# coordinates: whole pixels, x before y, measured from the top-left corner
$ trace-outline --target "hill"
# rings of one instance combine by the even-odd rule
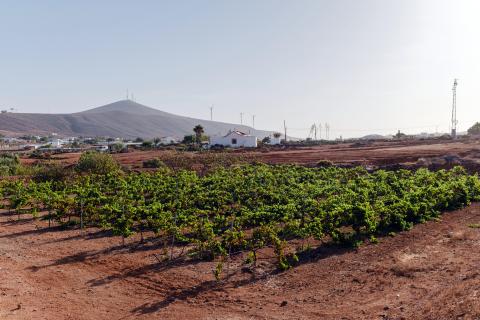
[[[214,135],[225,134],[230,130],[235,129],[256,135],[260,138],[269,135],[271,131],[256,130],[250,127],[242,125],[198,119],[172,114],[128,100],[122,100],[110,104],[76,113],[68,114],[11,113],[0,113],[0,132],[6,135],[15,136],[28,134],[39,135],[47,135],[55,133],[61,136],[99,136],[129,138],[141,137],[146,138],[169,136],[181,138],[185,135],[193,133],[192,128],[199,123],[204,127],[207,135]]]

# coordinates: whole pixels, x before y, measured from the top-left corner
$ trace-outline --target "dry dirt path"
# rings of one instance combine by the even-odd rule
[[[250,274],[238,271],[228,283],[218,284],[212,279],[212,262],[188,263],[172,266],[160,266],[152,255],[161,251],[153,245],[134,246],[137,239],[130,239],[124,247],[120,239],[95,230],[81,236],[78,230],[47,230],[43,222],[34,221],[25,216],[18,222],[16,216],[0,215],[0,319],[263,319],[480,319],[480,229],[468,227],[474,223],[480,223],[480,204],[475,204],[468,208],[443,215],[441,221],[417,225],[412,231],[381,239],[378,245],[364,245],[358,250],[328,248],[318,249],[314,259],[304,260],[300,266],[280,274],[268,274],[252,279]]]

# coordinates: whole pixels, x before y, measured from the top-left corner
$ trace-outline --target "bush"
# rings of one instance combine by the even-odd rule
[[[120,142],[118,142],[110,145],[109,147],[112,153],[113,152],[124,152],[122,151],[126,150],[126,145]]]
[[[143,167],[146,168],[158,168],[165,167],[165,165],[160,159],[156,158],[152,159],[151,159],[143,161]]]
[[[48,163],[43,166],[39,166],[35,168],[35,171],[32,177],[33,180],[37,182],[56,181],[62,181],[71,176],[72,170],[68,168],[64,168],[61,164],[55,163]]]
[[[326,168],[334,166],[334,163],[328,160],[322,160],[318,161],[316,166],[320,168]]]
[[[468,132],[469,135],[476,135],[480,134],[480,123],[478,122],[476,122],[473,126],[469,128],[467,132]]]
[[[141,145],[142,148],[146,149],[150,149],[154,147],[154,143],[151,141],[143,141]]]
[[[45,152],[38,150],[34,150],[31,154],[30,152],[29,158],[36,159],[50,159],[52,155],[50,152]]]
[[[80,172],[86,172],[100,174],[107,174],[113,172],[120,171],[120,166],[113,157],[109,154],[94,152],[89,151],[82,154],[76,167],[76,170]]]
[[[0,175],[4,176],[9,175],[14,175],[18,172],[17,171],[20,166],[20,161],[18,155],[12,154],[3,154],[1,155],[0,156]]]

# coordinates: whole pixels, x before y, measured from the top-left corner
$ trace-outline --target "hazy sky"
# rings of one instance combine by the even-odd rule
[[[408,133],[449,129],[452,82],[459,77],[458,96],[459,131],[463,131],[480,118],[480,1],[402,0],[328,0],[307,0],[129,1],[40,1],[0,0],[0,108],[17,108],[20,112],[65,113],[78,111],[123,99],[127,88],[133,91],[138,102],[170,112],[200,118],[209,118],[209,105],[214,104],[214,120],[239,123],[241,111],[245,113],[244,122],[250,125],[252,113],[256,115],[256,128],[281,130],[285,118],[291,136],[305,136],[313,122],[330,123],[332,137],[360,136],[369,133],[394,133],[398,128]]]

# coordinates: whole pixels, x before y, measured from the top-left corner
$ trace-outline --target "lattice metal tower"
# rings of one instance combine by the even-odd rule
[[[454,82],[452,90],[453,95],[452,108],[451,128],[451,135],[454,139],[455,138],[457,133],[457,129],[456,127],[458,122],[456,116],[457,108],[456,103],[457,105],[456,92],[457,85],[458,83],[456,78],[454,81]]]

